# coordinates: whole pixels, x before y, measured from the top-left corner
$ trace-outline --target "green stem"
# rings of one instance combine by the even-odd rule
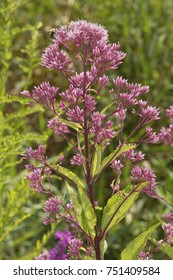
[[[86,52],[85,53],[85,57],[83,62],[84,70],[84,78],[83,91],[83,95],[84,121],[84,137],[86,164],[86,175],[85,173],[88,188],[89,194],[89,198],[91,202],[93,208],[95,213],[95,205],[94,190],[91,175],[91,160],[89,156],[89,148],[88,129],[87,111],[86,104],[86,100],[85,100],[87,88],[86,87],[86,69],[87,65]],[[95,228],[95,232],[94,247],[96,255],[96,259],[99,260],[101,259],[100,246],[100,242],[98,238],[98,227],[96,224]]]

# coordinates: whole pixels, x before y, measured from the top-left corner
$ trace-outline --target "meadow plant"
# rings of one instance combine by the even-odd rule
[[[68,168],[64,166],[63,162],[65,155],[59,155],[55,164],[51,164],[46,154],[46,148],[41,145],[36,149],[28,148],[22,158],[36,162],[25,165],[28,172],[26,177],[34,191],[48,195],[43,211],[47,214],[43,224],[47,225],[63,219],[80,233],[80,239],[69,236],[67,249],[66,240],[61,236],[57,246],[51,253],[52,256],[62,250],[62,259],[103,259],[106,248],[106,237],[110,229],[121,221],[125,216],[127,212],[140,195],[146,195],[152,198],[158,198],[156,176],[152,170],[143,163],[145,155],[139,150],[139,146],[144,143],[148,144],[163,143],[167,145],[173,145],[173,124],[166,128],[162,127],[160,131],[154,131],[151,125],[160,119],[160,110],[146,101],[146,97],[149,91],[149,87],[131,83],[119,75],[112,80],[106,75],[106,71],[115,71],[125,58],[125,53],[120,50],[120,43],[109,43],[107,30],[102,26],[82,20],[77,20],[57,29],[51,34],[53,38],[51,45],[44,50],[42,57],[42,66],[60,71],[68,83],[68,88],[62,92],[60,86],[53,86],[48,82],[43,82],[30,92],[26,90],[21,93],[31,99],[33,103],[38,103],[44,106],[51,112],[53,117],[49,120],[47,125],[53,132],[71,145],[73,154],[69,162]],[[105,205],[102,209],[95,197],[99,187],[98,180],[103,172],[109,172],[114,178],[110,186],[110,197],[105,199]],[[161,224],[157,224],[149,228],[144,238],[134,244],[133,259],[148,257],[149,253],[141,251],[153,230]],[[56,175],[62,178],[68,193],[67,197],[55,194],[51,185],[51,181]],[[161,241],[171,245],[173,233],[172,225],[169,221],[162,225],[166,237]],[[131,170],[128,183],[123,181],[123,173],[127,165]],[[165,111],[168,119],[173,118],[173,105]],[[108,105],[102,109],[101,99],[107,94]],[[133,122],[133,127],[126,128],[126,121],[129,117]],[[46,258],[46,253],[43,253],[42,259]],[[114,147],[111,153],[109,147]],[[66,247],[67,253],[63,252]],[[131,249],[128,254],[132,254]]]

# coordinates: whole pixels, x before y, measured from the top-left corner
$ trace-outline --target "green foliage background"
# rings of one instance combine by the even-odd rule
[[[44,198],[30,190],[27,183],[24,179],[24,164],[21,159],[21,155],[27,147],[45,143],[48,147],[49,156],[57,154],[57,146],[61,150],[66,149],[67,156],[70,156],[70,148],[59,139],[52,136],[46,125],[49,115],[41,106],[29,107],[26,100],[19,93],[24,89],[29,89],[43,81],[49,81],[55,85],[66,86],[60,75],[53,71],[46,70],[40,66],[41,51],[50,43],[49,30],[67,23],[72,20],[84,19],[102,24],[108,29],[111,42],[120,42],[122,50],[127,54],[123,64],[115,73],[109,73],[113,76],[122,75],[131,82],[146,84],[150,86],[150,93],[148,97],[152,104],[161,108],[161,112],[173,102],[173,61],[172,57],[173,49],[173,2],[169,0],[155,0],[151,1],[129,0],[90,0],[86,1],[82,0],[2,0],[0,4],[0,259],[32,259],[41,252],[44,247],[49,248],[53,245],[53,235],[56,229],[62,229],[61,223],[57,228],[42,225],[44,215],[42,210]],[[108,239],[109,248],[107,252],[106,259],[119,259],[121,252],[129,242],[159,219],[172,208],[166,203],[159,203],[145,197],[133,206],[125,219],[112,230]],[[169,202],[173,203],[172,148],[156,146],[148,147],[144,145],[143,150],[146,155],[146,162],[155,170],[160,187],[159,191]],[[105,199],[109,194],[109,177],[103,176],[100,181],[97,197],[101,204],[105,205]],[[160,251],[155,257],[159,259],[168,259],[167,255]],[[154,238],[162,238],[161,229]],[[102,101],[104,106],[107,98],[106,94]],[[132,125],[130,118],[127,127]],[[166,119],[163,125],[167,125]]]

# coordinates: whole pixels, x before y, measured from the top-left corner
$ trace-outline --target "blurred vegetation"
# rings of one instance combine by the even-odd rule
[[[44,246],[51,246],[51,241],[55,228],[46,227],[42,224],[43,216],[42,209],[44,198],[30,190],[27,183],[24,179],[24,164],[21,159],[21,155],[27,147],[43,143],[48,144],[48,154],[57,155],[57,144],[63,149],[65,144],[61,143],[61,139],[54,138],[46,128],[48,114],[41,106],[27,107],[27,101],[19,93],[24,89],[29,89],[43,81],[48,81],[63,88],[65,84],[60,75],[53,71],[49,71],[40,66],[41,51],[50,43],[49,32],[51,28],[58,27],[73,20],[84,19],[102,24],[108,29],[111,42],[120,42],[122,50],[127,54],[123,64],[115,73],[109,73],[114,77],[118,75],[122,75],[131,82],[145,84],[150,86],[150,93],[147,97],[154,106],[160,107],[162,111],[173,102],[173,61],[172,57],[173,47],[173,0],[163,0],[144,1],[136,0],[132,1],[124,0],[90,0],[86,1],[82,0],[1,0],[0,7],[0,148],[0,259],[32,259],[41,252]],[[109,248],[107,252],[106,259],[119,259],[121,252],[132,239],[149,226],[153,224],[155,220],[160,219],[162,214],[171,210],[170,206],[162,201],[161,203],[144,197],[132,208],[130,212],[117,228],[113,230],[108,239]],[[157,175],[157,179],[160,184],[159,193],[173,204],[172,148],[157,145],[152,147],[143,146],[143,151],[146,155],[146,163],[154,169]],[[104,204],[104,195],[107,196],[109,192],[109,182],[111,178],[102,177],[99,183],[99,189],[97,195],[99,201]],[[159,252],[156,258],[161,259],[168,258],[165,254]],[[156,238],[162,238],[162,231],[158,232]],[[127,128],[133,125],[129,118]],[[166,119],[161,125],[167,125]],[[106,94],[102,102],[106,102]],[[124,176],[128,176],[128,170]]]

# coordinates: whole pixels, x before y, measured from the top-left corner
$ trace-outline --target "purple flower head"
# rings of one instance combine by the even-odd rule
[[[87,95],[85,98],[86,108],[87,114],[89,114],[95,110],[96,102],[90,95]]]
[[[155,134],[157,133],[152,131],[154,130],[150,127],[146,127],[146,134],[142,140],[143,142],[148,143],[154,143],[158,142],[159,138],[157,134]]]
[[[75,109],[69,109],[68,108],[67,115],[69,119],[70,120],[72,121],[81,124],[79,123],[83,123],[84,119],[84,111],[82,108],[81,110],[79,106],[76,106]]]
[[[139,161],[143,160],[145,155],[140,152],[136,153],[134,149],[132,149],[122,154],[124,155],[121,155],[132,162]]]
[[[55,133],[63,136],[63,135],[68,133],[70,132],[67,125],[64,123],[59,121],[55,118],[54,118],[49,121],[47,126],[52,129]]]
[[[140,125],[143,126],[150,122],[155,121],[153,120],[158,120],[159,118],[160,110],[158,108],[150,106],[145,107],[145,105],[143,106],[142,107],[140,103],[140,113],[138,113],[134,108],[132,111],[133,114],[140,116]]]
[[[93,248],[91,247],[87,247],[86,250],[86,255],[91,255]]]
[[[141,108],[141,111],[139,115],[141,118],[141,124],[144,125],[152,121],[160,119],[159,118],[160,110],[158,108],[150,106],[145,107],[147,108]]]
[[[71,232],[69,231],[63,230],[65,231],[59,231],[55,233],[55,237],[56,239],[66,241],[68,244],[72,238]]]
[[[73,66],[72,65],[72,61],[64,50],[60,50],[59,52],[57,45],[56,44],[52,44],[44,50],[44,52],[42,56],[42,66],[44,66],[47,68],[53,68],[59,70],[63,71],[61,72],[66,72],[72,71],[72,67],[69,68],[69,65]]]
[[[69,41],[73,43],[77,48],[84,46],[82,45],[87,45],[92,47],[93,48],[98,44],[96,43],[101,42],[105,44],[107,43],[108,37],[107,30],[103,27],[97,24],[88,22],[84,20],[79,20],[77,21],[71,21],[68,26],[64,26],[56,30],[54,38],[55,43],[57,44],[61,44],[65,46],[67,46],[67,45]]]
[[[57,243],[56,247],[51,249],[49,252],[49,260],[67,260],[67,255],[66,253],[67,247],[72,238],[71,232],[69,231],[58,231],[60,232],[56,232],[55,237],[57,239]]]
[[[140,84],[134,84],[128,83],[128,81],[119,76],[117,78],[113,80],[115,86],[116,86],[118,94],[118,98],[119,102],[125,106],[134,105],[138,103],[138,100],[137,100],[141,95],[145,94],[149,91],[149,87],[147,86],[143,86]]]
[[[155,193],[154,191],[156,187],[155,179],[156,177],[153,171],[149,168],[145,167],[140,167],[136,166],[132,168],[131,175],[132,182],[137,183],[148,182],[148,186],[147,186],[142,189],[142,193],[143,192],[152,197],[155,197]]]
[[[32,164],[29,164],[25,165],[25,168],[29,171],[34,171],[35,170],[35,166]]]
[[[66,206],[68,209],[72,209],[73,211],[74,207],[72,201],[70,199],[70,202],[66,204]]]
[[[169,213],[164,215],[164,220],[167,222],[172,222],[173,220],[173,212],[171,212]]]
[[[170,245],[172,243],[173,239],[173,225],[169,223],[166,223],[165,225],[164,223],[162,227],[165,233],[165,235],[164,239],[166,244]]]
[[[66,102],[67,102],[73,107],[75,107],[79,102],[80,98],[82,98],[83,94],[83,93],[82,89],[74,87],[73,85],[70,85],[68,89],[64,92],[60,93],[61,98]]]
[[[30,187],[34,189],[35,191],[39,193],[43,193],[44,192],[43,183],[44,175],[42,175],[42,169],[36,169],[34,170],[28,174],[25,175],[25,178],[29,181],[30,185]]]
[[[50,217],[50,212],[45,218],[43,222],[43,224],[48,225],[55,222],[55,219],[54,219]]]
[[[126,116],[127,109],[126,109],[122,107],[118,110],[117,111],[114,115],[117,117],[118,117],[119,120],[122,125],[124,121],[125,120]]]
[[[29,97],[35,101],[35,102],[40,103],[44,105],[50,109],[50,110],[54,110],[54,104],[56,100],[55,97],[58,90],[59,89],[55,87],[50,85],[49,82],[44,82],[37,86],[36,88],[36,85],[32,91],[32,94],[29,94],[29,92],[23,91],[22,94]]]
[[[167,117],[171,118],[172,120],[173,116],[173,105],[171,105],[167,110],[166,108],[166,113]]]
[[[42,59],[42,65],[49,68],[53,68],[58,69],[64,72],[67,70],[67,67],[71,62],[63,50],[59,51],[59,45],[63,46],[66,50],[74,52],[77,59],[81,61],[80,53],[83,53],[85,50],[87,54],[87,64],[95,67],[96,71],[99,72],[105,71],[111,69],[116,69],[121,62],[125,55],[124,53],[119,51],[120,45],[118,44],[108,44],[108,35],[107,30],[103,27],[97,24],[88,22],[84,20],[79,20],[70,22],[68,26],[64,26],[56,29],[52,45],[45,50]],[[71,42],[73,44],[74,49],[70,47]],[[105,64],[107,66],[105,69]]]
[[[74,155],[72,159],[70,161],[71,164],[74,165],[82,165],[85,161],[84,157],[79,154],[75,154],[77,155]]]
[[[69,244],[68,255],[71,258],[79,259],[80,255],[80,251],[83,244],[83,242],[79,239],[73,238],[70,242]]]
[[[168,128],[162,127],[162,128],[158,136],[159,136],[159,139],[166,145],[168,145],[173,146],[173,124],[170,124]]]
[[[141,251],[138,255],[138,257],[142,260],[147,260],[149,256],[149,252],[147,252]]]
[[[58,161],[59,165],[61,165],[63,160],[64,160],[64,156],[63,155],[59,155],[61,156],[58,156]]]
[[[100,77],[98,81],[99,87],[97,91],[98,93],[102,91],[104,88],[107,83],[108,85],[109,79],[109,77],[105,75],[101,76],[103,77]]]
[[[109,144],[109,142],[113,137],[115,133],[111,128],[113,124],[111,121],[107,121],[104,125],[103,127],[102,122],[104,120],[105,116],[105,114],[101,114],[100,112],[94,112],[91,117],[92,121],[92,125],[90,129],[91,135],[92,133],[94,137],[94,141],[97,143],[103,143],[107,145]]]
[[[33,159],[39,162],[43,162],[45,158],[45,147],[42,145],[41,145],[37,147],[39,148],[35,150],[34,151],[31,147],[26,150],[26,154],[22,155],[24,159],[30,159],[34,160]],[[31,165],[30,166],[31,168]]]
[[[121,173],[121,171],[122,171],[124,166],[123,165],[120,160],[114,160],[111,164],[111,168],[117,172],[117,173]]]
[[[126,88],[128,85],[128,80],[124,79],[123,78],[122,76],[118,76],[115,80],[114,78],[113,81],[114,85],[118,88],[117,89],[119,93],[124,86]]]
[[[46,212],[57,213],[59,212],[58,206],[62,204],[61,203],[60,199],[56,196],[50,198],[48,198],[50,199],[45,202],[45,206],[43,210]]]
[[[41,254],[34,259],[38,260],[48,260],[49,258],[49,253],[46,251],[42,252]]]
[[[44,168],[44,170],[45,176],[46,174],[49,178],[52,173],[51,169],[48,167]]]

